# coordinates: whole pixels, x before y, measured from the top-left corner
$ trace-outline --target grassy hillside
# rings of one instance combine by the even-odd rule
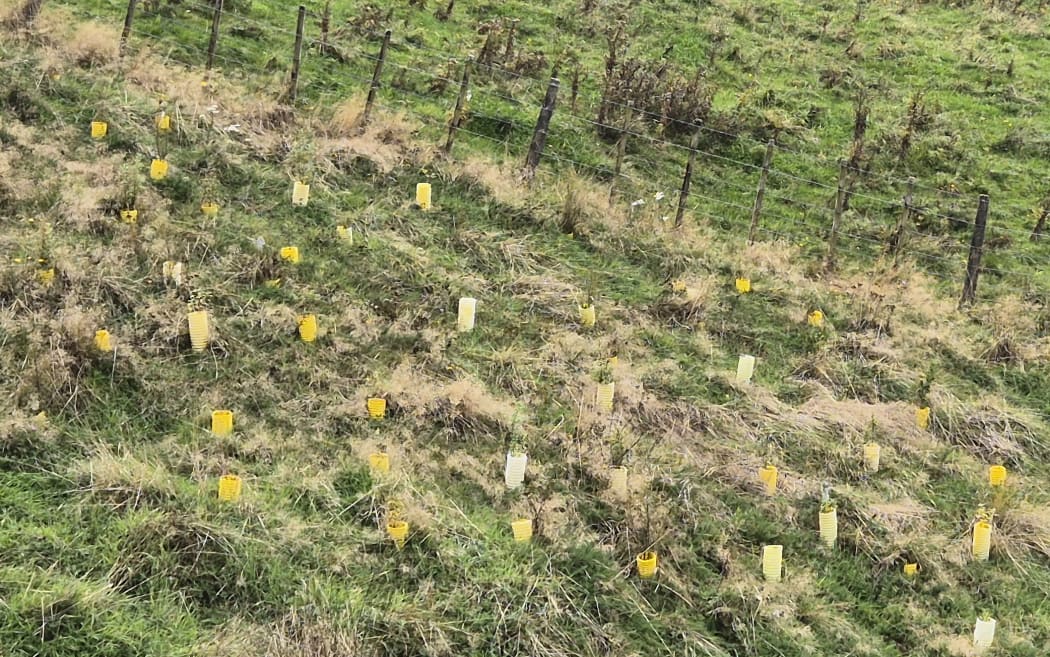
[[[227,2],[215,72],[202,70],[210,16],[196,1],[143,3],[124,59],[116,52],[124,3],[79,0],[45,5],[31,28],[0,31],[6,74],[0,83],[0,392],[9,411],[0,428],[0,655],[19,655],[968,655],[977,616],[998,620],[992,655],[1041,656],[1050,641],[1050,521],[1045,241],[1027,239],[1045,191],[1045,17],[1023,3],[1016,12],[970,3],[868,3],[842,8],[795,2],[458,2],[444,21],[441,3],[334,3],[329,56],[317,51],[319,3],[313,3],[298,102],[278,101],[288,75],[295,11],[277,2]],[[634,115],[623,173],[609,202],[617,133],[597,124],[608,27],[619,17],[639,65],[652,66],[672,43],[658,86],[705,117],[692,199],[682,228],[670,225],[691,129],[670,117]],[[547,76],[557,61],[563,85],[544,162],[531,188],[517,179]],[[955,310],[977,193],[992,196],[989,238],[976,306]],[[467,121],[450,158],[439,155],[465,55],[479,56]],[[836,271],[822,267],[839,159],[854,156]],[[746,245],[747,221],[767,139],[778,140],[759,240]],[[395,35],[372,123],[356,126],[382,29]],[[886,252],[908,176],[916,176],[916,207],[897,261]],[[994,510],[991,559],[975,563],[969,547],[980,506]],[[204,353],[192,350],[186,313],[207,310],[213,335]],[[508,449],[528,451],[525,485],[509,491],[502,477]],[[835,547],[821,543],[817,518],[827,489],[840,521]],[[760,554],[771,544],[784,546],[784,581],[764,582]],[[456,331],[457,301],[478,298],[476,329]],[[241,476],[244,493],[236,503],[216,498],[220,475]],[[851,140],[859,94],[871,118],[861,149]],[[398,550],[383,528],[396,517],[409,522],[407,543]],[[776,494],[765,496],[757,471],[769,462],[780,469]],[[210,432],[212,410],[233,410],[233,435]],[[734,380],[739,354],[757,356],[753,384]],[[636,555],[658,552],[657,577],[638,578]],[[598,381],[616,381],[613,412],[596,404]],[[415,185],[426,180],[435,190],[430,211],[413,205]],[[622,127],[629,85],[623,103],[607,101],[605,124]],[[514,542],[510,521],[532,518],[532,542]],[[610,490],[612,465],[628,466],[627,495]],[[317,316],[318,340],[300,341],[298,319]],[[294,180],[312,185],[307,207],[290,204]],[[878,472],[864,467],[864,444],[882,446]],[[1008,467],[1006,487],[988,486],[991,464]],[[385,398],[387,417],[370,420],[365,400]],[[165,154],[169,177],[151,181],[150,161]],[[592,301],[597,325],[582,326],[577,305]],[[388,453],[390,473],[369,468],[370,453]],[[154,118],[163,106],[173,130],[158,137]],[[577,65],[581,81],[575,110],[568,97]],[[107,136],[91,139],[90,121],[106,121]],[[930,427],[916,426],[916,409],[929,405]],[[280,257],[285,246],[299,247],[297,265]],[[97,330],[109,331],[112,350],[97,347]],[[179,281],[165,274],[165,263],[183,263]]]

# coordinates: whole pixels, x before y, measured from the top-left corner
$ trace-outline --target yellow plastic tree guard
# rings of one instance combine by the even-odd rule
[[[809,325],[815,327],[822,327],[825,319],[824,313],[821,310],[817,309],[808,314],[807,319]]]
[[[155,122],[156,129],[160,132],[167,132],[171,130],[171,117],[163,112],[156,117]]]
[[[389,472],[390,468],[390,462],[389,455],[384,452],[374,452],[369,455],[369,465],[374,474],[385,474]]]
[[[149,173],[151,180],[161,180],[167,177],[169,170],[169,165],[167,161],[163,159],[152,159]]]
[[[295,181],[293,184],[292,199],[292,204],[296,206],[305,206],[308,204],[310,193],[310,185],[300,181]]]
[[[580,320],[581,325],[585,327],[591,327],[595,326],[596,320],[596,313],[594,305],[580,306],[578,307]]]
[[[352,245],[353,243],[353,231],[352,227],[348,227],[343,225],[338,225],[336,228],[337,237],[341,239],[346,240]]]
[[[108,132],[108,123],[101,121],[92,121],[90,125],[90,134],[93,139],[98,140],[105,138]]]
[[[465,332],[473,330],[475,326],[477,300],[474,298],[464,297],[459,299],[457,323],[457,329],[461,332]]]
[[[219,211],[219,205],[215,202],[203,202],[200,207],[201,211],[204,215],[210,217],[216,217]]]
[[[599,408],[605,412],[612,412],[614,406],[615,382],[609,382],[607,383],[599,383],[597,387],[597,403]]]
[[[837,538],[838,529],[837,510],[832,509],[828,511],[819,513],[819,531],[822,542],[829,548],[833,548]]]
[[[927,430],[929,427],[931,411],[929,407],[924,407],[916,409],[916,423],[918,427],[923,430]]]
[[[505,484],[508,489],[516,489],[522,485],[527,464],[527,454],[523,453],[515,453],[508,451],[506,456],[505,477]]]
[[[776,466],[772,465],[766,465],[759,469],[758,473],[760,482],[764,484],[766,494],[770,496],[775,495],[777,489],[778,475],[778,470]]]
[[[738,361],[738,365],[736,373],[736,382],[742,384],[746,384],[750,383],[754,372],[756,360],[754,356],[750,355],[740,355]]]
[[[980,561],[987,561],[989,557],[991,540],[992,528],[990,523],[986,521],[979,521],[974,524],[972,542],[972,555],[975,560]]]
[[[296,264],[300,263],[300,253],[298,247],[294,246],[285,246],[280,249],[279,254],[281,259],[292,264]]]
[[[203,352],[207,347],[209,340],[209,320],[207,311],[202,310],[188,313],[187,317],[188,321],[192,348],[194,352]]]
[[[873,473],[878,472],[880,466],[881,452],[881,446],[877,443],[872,442],[864,445],[863,450],[863,459],[866,470]]]
[[[418,183],[416,187],[416,204],[423,210],[429,210],[431,207],[431,197],[432,189],[430,183]]]
[[[765,580],[769,582],[780,582],[782,577],[782,567],[783,545],[768,545],[763,547],[762,558],[762,570]]]
[[[235,502],[240,498],[242,490],[242,480],[238,475],[226,474],[221,477],[219,481],[218,492],[218,498],[222,501],[231,502]]]
[[[101,352],[110,352],[113,350],[111,342],[111,337],[108,331],[104,329],[101,329],[96,331],[94,339],[94,343],[97,350]]]
[[[407,522],[402,520],[393,520],[388,522],[386,528],[388,536],[392,539],[398,550],[402,550],[406,543],[409,526]]]
[[[735,285],[737,292],[741,294],[745,294],[751,292],[751,282],[749,278],[736,278]]]
[[[981,651],[991,647],[994,641],[996,626],[996,620],[989,618],[984,619],[976,618],[975,627],[973,637],[973,646]]]
[[[211,432],[217,436],[228,436],[233,433],[234,417],[232,410],[213,410],[211,416]]]
[[[134,209],[126,209],[120,211],[120,216],[123,222],[131,224],[136,222],[138,217],[138,210]]]
[[[316,340],[318,327],[316,315],[310,314],[299,318],[298,323],[298,331],[301,340],[306,343],[311,343]]]
[[[1007,469],[1001,465],[993,465],[989,467],[988,472],[989,484],[993,487],[999,487],[1004,486],[1007,475]]]
[[[177,288],[181,285],[183,278],[183,263],[174,261],[165,261],[162,266],[162,273],[164,280],[172,282]]]
[[[918,563],[905,563],[903,567],[903,574],[907,577],[913,577],[917,575],[918,571]]]
[[[387,404],[386,400],[382,398],[369,398],[366,403],[368,412],[371,418],[376,419],[381,419],[385,417]]]
[[[609,483],[611,493],[620,500],[628,498],[628,469],[624,466],[612,466],[609,471]]]
[[[515,541],[518,542],[526,542],[530,541],[533,535],[533,522],[531,518],[522,518],[511,522],[512,533]]]
[[[639,577],[643,579],[649,579],[655,576],[658,568],[658,559],[656,551],[648,550],[637,555],[636,560],[636,565]]]

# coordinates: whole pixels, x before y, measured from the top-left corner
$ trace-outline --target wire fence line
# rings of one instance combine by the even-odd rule
[[[549,132],[558,135],[575,127],[607,131],[647,143],[654,149],[648,158],[636,152],[625,157],[626,170],[616,171],[607,164],[589,162],[558,148],[571,143],[569,137],[548,145],[544,156],[561,167],[593,172],[597,178],[628,183],[643,196],[677,188],[677,182],[667,174],[682,165],[672,154],[696,155],[755,177],[763,167],[752,162],[689,146],[628,127],[602,123],[564,107],[555,112],[555,123]],[[769,166],[769,176],[787,183],[787,189],[768,188],[761,216],[797,229],[797,237],[810,238],[828,231],[828,226],[811,223],[815,216],[827,217],[832,210],[837,185],[788,172],[779,166]],[[520,144],[512,139],[514,133],[530,131],[529,118],[501,115],[501,103],[520,114],[537,110],[538,101],[505,95],[487,85],[474,84],[471,88],[472,100],[468,119],[456,131],[472,139],[485,139],[507,151],[523,152],[527,137]],[[410,41],[392,41],[386,64],[403,74],[394,94],[407,94],[429,104],[452,101],[432,89],[457,90],[460,80],[420,66],[420,62],[465,63],[470,58]],[[904,202],[853,189],[849,196],[858,202],[851,220],[863,219],[867,225],[841,226],[836,235],[863,245],[870,251],[885,250],[886,242],[863,232],[885,231],[891,227],[877,220],[904,212]],[[693,174],[708,192],[716,188],[729,193],[728,199],[692,190],[689,196],[720,207],[726,212],[716,218],[725,225],[727,214],[748,215],[754,208],[749,202],[755,187],[736,180],[738,176],[718,176],[700,168]],[[347,74],[350,69],[375,66],[380,57],[366,45],[378,43],[374,34],[365,33],[360,44],[351,47],[339,42],[342,62],[327,57],[322,65],[342,79],[365,85],[371,84],[370,77]],[[287,36],[290,44],[297,34],[290,27],[254,19],[241,12],[231,12],[221,26],[226,33],[248,28]],[[927,240],[943,251],[948,235],[922,232],[912,224],[908,244],[899,248],[903,253],[929,261],[949,261],[943,254],[926,253],[915,248],[912,239]],[[914,217],[943,221],[960,229],[972,229],[975,223],[954,213],[939,211],[915,201],[911,207]],[[199,55],[168,36],[145,30],[146,40],[170,46],[169,54],[178,53],[184,64],[199,64]],[[527,84],[530,92],[549,81],[488,63],[470,62]],[[215,58],[225,66],[242,71],[256,71],[258,64],[227,53],[216,53]],[[510,126],[503,140],[466,127],[472,122]],[[1028,238],[1028,231],[996,223],[989,230],[1009,242],[1014,236]],[[1032,272],[984,266],[980,270],[1031,282]],[[775,149],[804,159],[806,163],[829,164],[828,159],[775,144]],[[215,7],[193,0],[183,0],[182,5],[197,10],[206,18]],[[650,174],[666,176],[663,184],[649,176],[643,179],[629,172],[645,166]],[[951,205],[960,205],[966,200],[955,191],[947,195]],[[728,138],[763,143],[747,135],[719,133]],[[312,34],[305,42],[311,47],[322,44],[320,37]],[[497,110],[494,115],[476,108],[486,103]],[[430,119],[426,123],[436,131],[447,128]],[[915,184],[913,189],[930,189],[944,196],[946,191]],[[626,111],[641,112],[633,107],[612,103]],[[429,93],[421,93],[414,87],[423,85]],[[757,226],[764,233],[772,233],[764,225]],[[809,190],[805,200],[800,196],[803,190]],[[660,159],[652,159],[652,154],[664,154]],[[289,10],[290,26],[295,13]],[[648,112],[648,118],[662,118]]]

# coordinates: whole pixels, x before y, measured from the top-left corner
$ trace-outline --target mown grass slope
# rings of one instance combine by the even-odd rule
[[[603,48],[598,10],[563,21],[579,3],[458,3],[450,21],[408,5],[332,39],[343,51],[372,51],[363,33],[391,26],[399,36],[374,121],[363,133],[353,125],[370,62],[338,63],[308,52],[298,106],[279,105],[293,17],[276,3],[233,4],[222,37],[220,67],[202,87],[206,16],[191,3],[145,7],[125,60],[116,58],[121,5],[86,1],[46,7],[30,31],[5,31],[1,168],[0,389],[10,411],[0,430],[0,647],[11,655],[474,655],[968,655],[974,619],[987,613],[1000,623],[993,654],[1041,656],[1050,638],[1046,325],[1041,272],[983,277],[977,307],[955,311],[965,234],[950,228],[977,190],[1022,209],[1038,198],[1043,159],[1019,149],[993,151],[1000,117],[1018,111],[1036,132],[1044,109],[987,89],[1041,99],[1039,17],[977,7],[865,5],[864,13],[792,3],[746,4],[647,3],[623,9],[641,52],[651,56],[675,38],[674,63],[686,70],[705,60],[715,93],[709,125],[745,138],[704,137],[702,163],[697,192],[742,206],[698,205],[678,231],[667,225],[682,148],[634,138],[617,201],[608,203],[607,174],[550,158],[531,189],[516,180],[537,100],[527,81],[494,70],[477,83],[465,132],[450,159],[435,153],[456,88],[426,91],[418,45],[462,55],[479,19],[517,15],[519,57],[545,49],[548,64],[572,36],[574,54],[596,76]],[[873,116],[910,98],[912,78],[936,80],[963,139],[990,153],[962,163],[958,150],[931,161],[942,134],[927,133],[902,160],[877,147],[858,180],[850,230],[865,239],[844,240],[836,273],[821,272],[829,190],[803,181],[834,181],[834,160],[846,151],[854,98],[811,80],[821,66],[837,66],[879,84]],[[776,130],[788,151],[770,208],[769,233],[750,247],[744,242],[756,161],[775,124],[812,104],[823,112],[811,126]],[[897,267],[881,251],[899,208],[875,204],[906,174],[921,176],[930,204]],[[552,154],[607,168],[611,148],[587,127],[554,123]],[[980,62],[945,81],[977,30],[1009,45],[1014,77]],[[992,266],[1021,271],[1046,248],[1023,237],[990,244]],[[148,180],[160,99],[173,119],[167,180]],[[991,561],[970,560],[970,531],[979,504],[996,509]],[[834,550],[819,543],[817,520],[823,487],[830,485],[842,528]],[[667,30],[671,12],[728,35],[714,58],[690,32]],[[185,313],[203,307],[212,317],[213,339],[204,354],[191,351]],[[524,445],[530,458],[524,487],[508,492],[501,474],[510,447]],[[759,560],[766,544],[785,546],[785,581],[763,583]],[[767,110],[729,101],[751,66]],[[461,295],[479,299],[477,329],[458,334],[454,310]],[[405,549],[394,548],[382,527],[397,507],[411,526]],[[873,50],[895,42],[898,54],[839,60],[847,35]],[[240,474],[245,493],[236,505],[216,499],[218,477]],[[659,552],[660,574],[644,582],[635,574],[635,555],[648,548]],[[609,492],[609,466],[622,462],[631,470],[627,500]],[[756,470],[769,461],[781,468],[778,495],[764,497]],[[595,404],[596,379],[616,380],[615,411],[605,414]],[[759,358],[754,385],[737,384],[732,373],[742,352]],[[534,541],[515,544],[508,523],[521,516],[535,519]],[[234,410],[233,436],[209,432],[210,411]],[[861,445],[875,440],[884,448],[879,473],[864,470]],[[310,312],[320,319],[316,343],[298,340],[297,318]],[[418,181],[434,184],[435,206],[425,213],[411,203]],[[1011,471],[1004,491],[987,487],[987,465],[1001,463]],[[371,473],[367,456],[380,449],[391,455],[390,475]],[[312,183],[308,207],[289,204],[295,179]],[[370,14],[357,3],[338,3],[335,23]],[[591,297],[598,325],[581,327],[576,305]],[[995,225],[1023,231],[1029,218],[997,212]],[[387,419],[369,420],[365,399],[385,397]],[[632,129],[656,139],[688,139],[642,122]],[[915,426],[915,408],[928,402],[934,415],[928,431]],[[179,285],[162,274],[164,261],[185,263]],[[579,115],[598,99],[594,83],[582,86]],[[113,352],[93,346],[99,328],[111,332]],[[89,138],[91,120],[109,123],[105,140]],[[282,261],[279,248],[299,247],[301,263]],[[828,318],[819,329],[805,319],[816,308]],[[217,217],[201,214],[203,200],[221,205]],[[737,276],[751,278],[752,293],[736,292]],[[900,574],[907,561],[921,568],[913,580]],[[938,193],[951,181],[967,198]],[[354,242],[336,236],[339,225],[353,228]],[[119,216],[130,205],[140,212],[132,224]]]

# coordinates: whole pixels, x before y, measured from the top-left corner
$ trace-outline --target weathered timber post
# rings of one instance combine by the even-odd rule
[[[119,55],[123,57],[131,31],[138,0],[129,0],[119,44]]]
[[[297,23],[293,53],[293,59],[291,76],[287,93],[290,102],[294,103],[297,97],[302,55],[303,37],[305,24],[306,10],[306,6],[300,5],[298,9]]]
[[[463,117],[463,112],[466,101],[469,88],[470,76],[470,72],[473,60],[469,58],[464,64],[459,91],[452,117],[450,121],[448,135],[443,150],[446,155],[451,154],[456,133],[462,123]]]
[[[989,208],[989,196],[983,193],[979,198],[979,203],[967,263],[966,276],[959,305],[960,309],[975,301],[978,278],[982,256]]]
[[[694,121],[695,129],[690,141],[689,154],[684,174],[678,201],[678,205],[675,220],[676,229],[682,225],[691,185],[691,180],[695,163],[702,127],[702,122],[698,119]]]
[[[383,39],[379,54],[373,74],[361,120],[361,129],[367,126],[379,87],[383,67],[387,54],[392,34],[391,30],[386,30]]]
[[[549,131],[549,125],[555,109],[556,101],[561,81],[557,77],[557,68],[552,73],[547,90],[534,130],[532,139],[530,143],[522,175],[522,179],[527,182],[531,181],[534,177],[544,150]]]
[[[206,70],[209,71],[213,68],[214,59],[219,35],[219,29],[223,5],[223,0],[215,0],[210,37],[207,54],[206,66]]]
[[[832,222],[828,238],[828,248],[825,261],[825,270],[829,272],[835,270],[836,262],[837,234],[845,208],[845,203],[848,191],[847,187],[849,166],[846,161],[840,160],[836,195]]]
[[[769,171],[775,147],[775,140],[770,139],[768,143],[764,156],[759,182],[753,207],[748,235],[748,245],[753,244],[754,242],[758,226],[763,205],[765,190],[767,184]]]

